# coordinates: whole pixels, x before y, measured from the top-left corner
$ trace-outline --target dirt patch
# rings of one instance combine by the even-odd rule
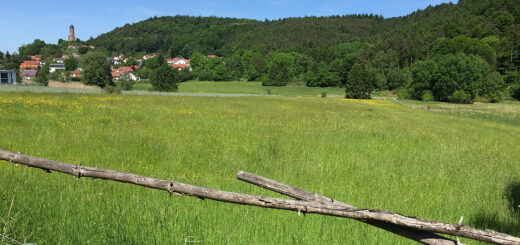
[[[101,89],[97,86],[88,86],[80,82],[67,82],[67,83],[55,81],[49,81],[48,87],[55,87],[72,88],[91,89]]]

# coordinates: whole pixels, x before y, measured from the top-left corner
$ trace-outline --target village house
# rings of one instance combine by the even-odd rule
[[[134,74],[131,72],[127,71],[122,74],[121,74],[120,78],[123,79],[125,79],[133,81],[140,81],[140,78],[138,77]]]
[[[70,74],[71,77],[81,78],[82,76],[82,75],[81,71],[77,70],[73,71],[71,71]]]
[[[51,73],[55,72],[56,70],[60,70],[64,71],[65,69],[65,65],[63,64],[50,64],[49,67],[50,70],[48,71]]]
[[[32,79],[37,76],[37,71],[35,70],[23,70],[21,76],[26,79]]]
[[[147,54],[143,56],[143,60],[145,60],[155,57],[155,54]]]
[[[133,66],[120,67],[116,69],[112,68],[111,71],[111,75],[113,79],[118,80],[120,79],[122,75],[126,75],[124,77],[131,80],[136,81],[140,80],[140,78],[136,76],[135,77],[134,71],[136,71],[140,66],[135,65]]]
[[[173,66],[171,67],[180,71],[184,69],[186,69],[186,65],[182,64],[174,64],[170,65]]]
[[[24,62],[20,64],[20,70],[36,70],[40,68],[40,61],[22,61]]]
[[[64,62],[64,58],[53,58],[53,61],[59,64],[63,64]]]
[[[184,69],[189,68],[191,72],[190,61],[189,59],[181,58],[176,58],[178,57],[171,59],[167,59],[167,63],[171,65],[173,69],[178,69],[179,71]]]
[[[0,84],[9,84],[16,85],[16,72],[13,70],[0,70]]]
[[[112,57],[114,58],[110,58],[111,64],[114,65],[118,65],[122,64],[122,59],[119,57]]]

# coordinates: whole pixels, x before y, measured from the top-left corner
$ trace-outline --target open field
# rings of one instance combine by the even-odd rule
[[[267,95],[269,94],[268,89],[272,95],[297,96],[303,96],[320,97],[322,92],[326,92],[328,97],[344,97],[344,88],[322,88],[316,87],[312,88],[304,86],[267,87],[262,86],[260,82],[211,82],[192,81],[188,82],[180,83],[178,92],[193,93],[223,93],[244,94]],[[0,85],[0,91],[21,91],[33,92],[78,93],[101,93],[104,92],[100,89],[90,88],[86,89],[63,87],[22,86]],[[152,88],[151,84],[147,83],[136,83],[134,86],[134,90],[128,93],[141,94],[145,95],[154,93],[148,93]]]
[[[420,101],[410,100],[404,100],[399,102],[401,104],[413,108],[435,112],[439,112],[461,117],[481,119],[488,121],[509,124],[515,126],[520,126],[520,102],[516,101],[506,101],[499,103],[486,103],[464,104],[455,104],[440,102],[429,102],[425,103]]]
[[[264,97],[175,97],[123,95],[10,93],[0,92],[0,113],[2,120],[0,131],[0,149],[8,150],[71,163],[112,169],[232,191],[273,196],[280,196],[236,180],[236,171],[241,169],[325,195],[362,208],[385,209],[423,218],[455,223],[464,215],[464,224],[520,235],[520,216],[512,213],[512,203],[520,203],[520,166],[520,128],[508,119],[503,121],[416,109],[386,100],[363,101],[334,98]],[[295,213],[213,202],[187,197],[171,197],[162,192],[124,184],[99,180],[77,179],[57,173],[47,174],[42,171],[0,162],[0,234],[16,240],[41,244],[151,244],[178,244],[195,241],[213,244],[313,244],[320,243],[343,244],[409,244],[407,240],[355,221],[315,215],[299,216]],[[489,111],[494,115],[508,108],[518,113],[520,103],[504,103]]]
[[[216,82],[194,81],[180,83],[179,92],[213,93],[229,93],[252,94],[268,94],[268,89],[272,95],[299,96],[321,96],[322,92],[326,92],[329,97],[344,97],[345,93],[344,88],[327,87],[326,88],[299,86],[290,86],[280,87],[262,86],[260,82],[246,82],[242,81],[226,82]],[[150,84],[136,84],[135,90],[148,90],[152,88]]]

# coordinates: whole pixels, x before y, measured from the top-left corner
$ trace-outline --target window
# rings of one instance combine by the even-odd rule
[[[8,73],[4,72],[0,73],[0,84],[5,84],[9,83],[8,77]]]

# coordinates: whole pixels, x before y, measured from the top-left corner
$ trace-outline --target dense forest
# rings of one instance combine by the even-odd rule
[[[520,97],[520,0],[461,0],[456,4],[450,3],[427,7],[402,17],[391,18],[370,14],[320,17],[307,17],[260,21],[247,19],[179,16],[169,17],[155,17],[133,24],[128,24],[85,42],[99,48],[109,55],[123,54],[138,57],[148,53],[159,53],[166,57],[179,57],[191,58],[193,71],[187,78],[222,81],[244,79],[252,81],[262,81],[263,85],[280,86],[291,84],[304,84],[308,86],[342,86],[359,92],[347,91],[348,97],[365,98],[374,90],[399,90],[399,96],[416,99],[467,102],[481,99],[485,101],[499,101],[506,97]],[[145,79],[150,72],[145,67],[139,74]],[[32,47],[28,45],[21,47],[20,53],[30,54],[22,51]],[[209,59],[206,55],[215,55],[219,58]]]

